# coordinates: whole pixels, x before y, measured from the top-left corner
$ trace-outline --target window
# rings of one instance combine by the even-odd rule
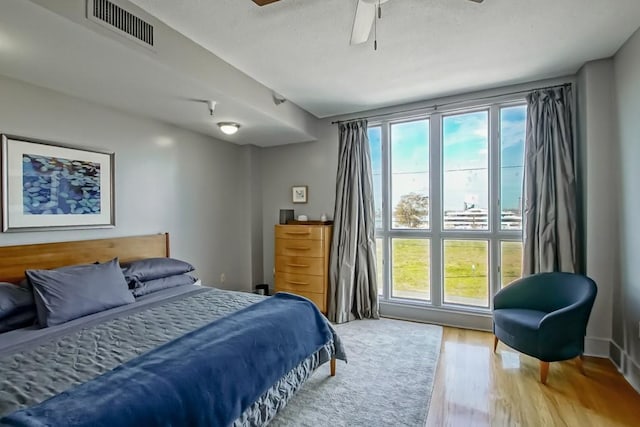
[[[408,122],[391,124],[391,202],[392,210],[391,214],[392,222],[391,227],[395,229],[429,229],[429,120],[418,120]]]
[[[444,293],[444,303],[488,307],[489,279],[489,258],[488,254],[489,244],[488,240],[457,240],[447,239],[443,241]]]
[[[443,117],[443,161],[443,205],[444,229],[481,230],[489,230],[488,222],[489,180],[488,171],[489,167],[488,144],[489,135],[488,122],[488,110],[470,113],[447,116]]]
[[[424,300],[430,300],[430,271],[429,267],[430,253],[430,241],[427,239],[402,239],[394,238],[392,241],[392,262],[391,266],[392,272],[392,296],[397,297]]]
[[[369,128],[374,186],[379,292],[382,300],[399,300],[448,309],[489,310],[492,295],[503,286],[520,277],[522,252],[522,189],[526,110],[521,100],[509,103],[481,106],[462,111],[438,112],[412,118],[386,120],[374,123]]]
[[[521,241],[501,241],[500,256],[501,264],[500,268],[501,278],[501,287],[506,286],[513,281],[521,277],[523,248]]]
[[[501,206],[501,230],[522,230],[522,187],[524,167],[524,149],[526,110],[524,106],[500,108],[500,193]]]

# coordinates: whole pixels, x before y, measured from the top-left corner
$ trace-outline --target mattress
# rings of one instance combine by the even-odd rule
[[[174,289],[136,303],[125,309],[111,310],[71,322],[60,327],[21,331],[12,335],[10,340],[2,339],[3,343],[0,347],[0,416],[36,404],[72,387],[92,379],[148,351],[213,321],[261,300],[264,296],[188,285],[179,291]],[[318,366],[328,360],[335,353],[343,356],[342,348],[337,337],[322,349],[305,360],[274,385],[236,421],[234,425],[263,425],[269,421]]]

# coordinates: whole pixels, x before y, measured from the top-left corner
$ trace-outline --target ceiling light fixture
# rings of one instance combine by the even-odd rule
[[[239,130],[240,126],[238,123],[232,122],[219,122],[217,124],[220,129],[224,134],[228,135],[232,135],[236,133]]]

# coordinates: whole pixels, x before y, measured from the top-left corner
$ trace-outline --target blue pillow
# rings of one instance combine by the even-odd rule
[[[130,286],[135,285],[135,282],[146,282],[152,280],[183,274],[193,271],[194,267],[189,263],[179,260],[171,258],[149,258],[131,262],[124,265],[123,270],[126,279]]]
[[[132,292],[135,297],[139,297],[148,294],[165,289],[185,285],[190,285],[195,283],[197,279],[187,274],[178,275],[142,282],[135,282]]]
[[[135,299],[129,290],[117,258],[107,263],[71,266],[52,270],[27,270],[26,274],[33,288],[39,322],[41,326],[53,326],[87,315],[123,305],[135,302]]]
[[[25,309],[25,308],[34,307],[34,301],[32,292],[29,290],[10,283],[0,282],[0,319],[3,319]]]

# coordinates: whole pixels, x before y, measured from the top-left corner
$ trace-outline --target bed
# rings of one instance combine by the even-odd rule
[[[299,297],[286,294],[269,297],[200,286],[199,281],[169,286],[155,276],[130,292],[142,291],[133,302],[70,319],[39,319],[40,324],[51,324],[47,327],[31,326],[0,333],[0,425],[149,425],[235,425],[263,425],[269,422],[318,367],[330,361],[330,375],[335,375],[335,359],[346,359],[340,340],[326,320],[311,303]],[[122,265],[145,265],[158,258],[165,266],[169,261],[169,234],[147,236],[0,247],[0,282],[24,285],[25,271],[30,270],[30,281],[35,284],[39,278],[31,270],[49,270],[71,265],[96,265],[102,272],[116,256]],[[145,284],[163,285],[149,292]]]

